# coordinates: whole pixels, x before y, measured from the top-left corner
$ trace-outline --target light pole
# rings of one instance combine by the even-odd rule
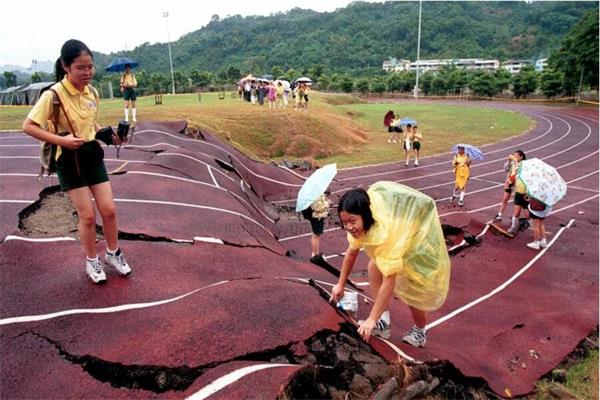
[[[32,65],[32,69],[33,73],[36,73],[36,69],[38,61],[36,59],[32,59],[31,63]]]
[[[418,33],[417,53],[416,72],[416,84],[414,90],[414,97],[418,99],[419,71],[420,47],[421,25],[422,1],[422,0],[420,0],[419,3],[419,12]]]
[[[170,43],[169,26],[168,22],[169,12],[167,11],[168,12],[163,12],[163,16],[166,20],[168,47],[170,64],[170,68],[172,81],[172,94],[175,95],[175,86],[173,69],[172,56]]]

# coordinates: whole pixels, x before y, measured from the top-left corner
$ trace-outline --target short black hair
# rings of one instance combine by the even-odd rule
[[[375,221],[371,212],[369,196],[365,190],[360,188],[356,188],[348,191],[340,199],[338,205],[338,216],[343,211],[352,214],[359,215],[362,217],[364,230],[368,231]]]
[[[522,160],[526,160],[526,156],[524,152],[521,150],[517,150],[515,153],[520,155]]]

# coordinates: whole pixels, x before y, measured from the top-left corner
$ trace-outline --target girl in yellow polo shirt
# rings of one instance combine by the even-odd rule
[[[49,90],[44,92],[23,123],[23,131],[35,138],[58,146],[56,165],[57,173],[62,190],[67,192],[79,216],[79,236],[86,255],[86,272],[94,283],[106,282],[106,276],[96,251],[96,217],[92,196],[101,215],[103,231],[107,244],[106,263],[122,275],[128,275],[131,271],[118,244],[118,231],[115,205],[111,187],[103,160],[104,154],[100,145],[95,139],[95,133],[100,128],[97,123],[98,101],[95,89],[89,85],[95,72],[92,53],[83,42],[76,40],[69,40],[61,47],[61,55],[55,66],[57,83],[52,86],[64,106],[64,112],[61,108],[58,120],[57,132],[70,132],[65,136],[59,136],[49,131],[55,131],[55,127],[50,128],[53,111],[53,93]]]
[[[388,339],[391,333],[391,320],[387,309],[393,294],[409,306],[415,324],[402,340],[416,347],[423,347],[426,343],[426,332],[427,312],[435,310],[442,306],[447,296],[450,274],[450,261],[434,200],[415,189],[393,182],[377,182],[366,191],[362,189],[353,189],[344,194],[338,203],[338,211],[342,226],[347,232],[349,246],[343,261],[340,277],[332,292],[332,300],[337,300],[343,296],[346,281],[362,248],[369,258],[368,270],[370,289],[375,302],[367,320],[359,322],[359,332],[367,341],[372,334]]]
[[[129,120],[128,112],[128,108],[131,108],[132,120],[134,123],[137,122],[136,115],[136,101],[137,97],[135,89],[137,86],[137,81],[134,74],[131,71],[131,65],[127,64],[125,67],[125,72],[121,78],[120,83],[120,89],[123,94],[124,104],[124,111],[125,121],[128,122]]]
[[[471,159],[468,154],[465,153],[465,148],[459,146],[457,154],[454,156],[453,163],[455,175],[455,184],[452,195],[450,200],[451,204],[457,196],[457,191],[460,191],[460,196],[458,205],[461,207],[464,206],[464,199],[466,188],[470,175],[470,171]]]

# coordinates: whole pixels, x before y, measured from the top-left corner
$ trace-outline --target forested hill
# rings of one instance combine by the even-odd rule
[[[415,60],[419,2],[397,2],[375,3],[354,2],[330,14],[298,9],[268,16],[214,18],[208,25],[172,43],[173,65],[176,70],[195,70],[216,72],[232,66],[243,72],[264,73],[271,72],[274,66],[301,70],[320,64],[325,70],[349,72],[368,69],[380,69],[383,60],[389,57]],[[423,1],[422,19],[421,58],[493,58],[503,60],[517,58],[531,59],[547,57],[565,35],[585,13],[598,7],[598,2],[444,2]],[[151,44],[147,43],[127,52],[120,53],[137,59],[144,70],[168,72],[167,44]],[[98,54],[99,61],[109,60],[109,56]]]

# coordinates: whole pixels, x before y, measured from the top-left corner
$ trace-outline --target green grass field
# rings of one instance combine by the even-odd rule
[[[382,124],[383,115],[389,110],[393,110],[402,117],[410,117],[417,120],[424,137],[422,145],[421,156],[447,152],[454,143],[463,142],[478,145],[493,142],[522,133],[533,126],[533,120],[518,113],[473,106],[465,107],[449,105],[411,104],[377,104],[365,103],[353,96],[312,93],[308,113],[294,111],[292,106],[285,110],[271,110],[266,106],[252,105],[232,98],[230,92],[226,92],[224,99],[218,99],[218,93],[203,93],[199,102],[197,94],[163,95],[163,105],[154,105],[154,96],[140,97],[137,102],[138,120],[187,120],[192,127],[208,129],[251,156],[260,160],[313,158],[322,164],[336,161],[341,167],[401,160],[403,156],[402,144],[387,144],[388,130]],[[19,129],[31,107],[0,107],[0,130]],[[118,120],[123,118],[123,103],[121,99],[101,100],[99,119],[101,125],[115,125]]]

